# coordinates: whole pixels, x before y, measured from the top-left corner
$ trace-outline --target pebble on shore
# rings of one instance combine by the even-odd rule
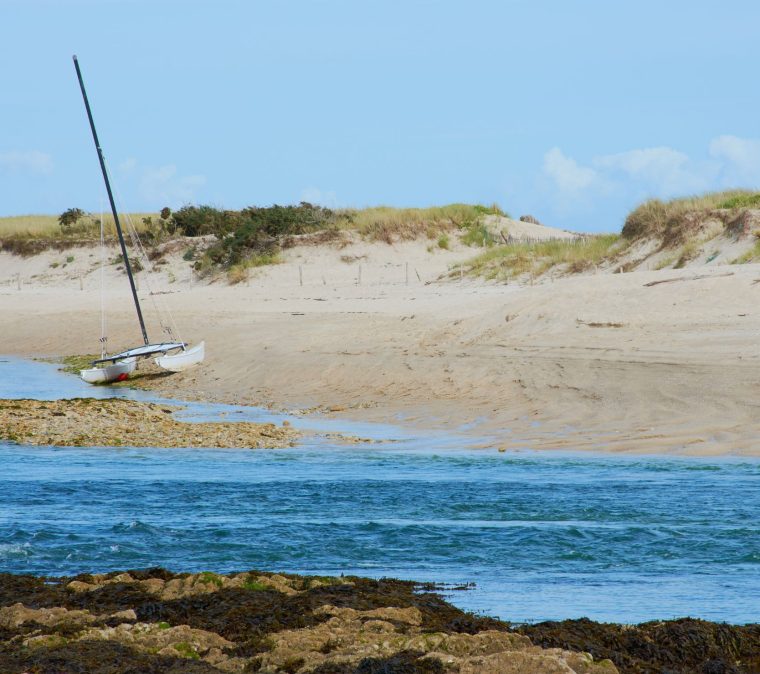
[[[49,401],[29,400],[0,400],[0,439],[23,444],[63,446],[101,446],[247,448],[274,448],[294,445],[299,433],[292,428],[276,426],[270,423],[235,422],[215,423],[180,422],[171,415],[182,407],[119,399],[78,398],[74,399]]]

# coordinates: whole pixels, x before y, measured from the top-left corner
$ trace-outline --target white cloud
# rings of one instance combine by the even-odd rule
[[[722,174],[726,182],[734,181],[732,186],[760,186],[760,140],[752,139],[744,139],[730,135],[723,135],[712,140],[709,147],[709,152],[712,157],[722,163]]]
[[[635,149],[624,152],[593,157],[586,167],[556,147],[545,153],[542,174],[550,179],[557,206],[561,211],[595,198],[617,195],[625,198],[629,201],[652,197],[668,198],[705,191],[739,187],[760,187],[760,140],[725,135],[713,139],[709,144],[708,155],[696,159],[681,151],[667,146]]]
[[[578,197],[594,185],[597,181],[597,174],[594,169],[581,166],[573,159],[564,155],[560,149],[556,147],[546,153],[544,157],[543,171],[554,183],[560,194],[566,197]]]
[[[51,155],[36,150],[24,151],[13,150],[5,153],[0,153],[0,167],[10,172],[26,172],[36,174],[50,174],[53,170],[53,161]]]
[[[299,200],[305,202],[329,208],[337,208],[339,205],[335,192],[329,191],[323,191],[315,187],[308,187],[303,190],[300,195]]]
[[[656,147],[652,148],[638,149],[620,153],[595,157],[592,163],[601,170],[623,173],[630,180],[644,187],[665,195],[702,190],[707,188],[715,173],[715,166],[706,163],[698,164],[694,162],[684,153],[669,147]]]
[[[143,170],[139,185],[139,192],[140,196],[155,207],[169,205],[175,206],[193,201],[198,189],[204,186],[206,182],[205,175],[179,176],[175,165],[171,164],[156,168],[147,168]]]
[[[119,171],[126,173],[130,173],[134,171],[137,167],[138,163],[136,159],[131,157],[124,160],[118,166]]]

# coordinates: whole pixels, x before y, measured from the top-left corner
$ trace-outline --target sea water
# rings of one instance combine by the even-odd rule
[[[321,431],[343,429],[375,439],[369,444],[343,446],[324,433],[310,437],[298,448],[255,450],[34,447],[0,443],[0,571],[53,575],[159,566],[179,571],[211,570],[221,572],[254,569],[324,575],[388,576],[472,587],[464,591],[447,590],[447,597],[460,607],[517,622],[580,617],[627,623],[686,616],[739,623],[760,621],[760,460],[740,458],[682,458],[464,449],[468,440],[447,434],[411,432],[395,426],[357,425],[318,419],[292,419],[293,423]],[[8,359],[0,363],[0,398],[114,395],[150,399],[151,395],[122,388],[88,387],[44,364]],[[191,403],[184,414],[190,420],[227,418],[281,421],[284,417],[263,410]]]

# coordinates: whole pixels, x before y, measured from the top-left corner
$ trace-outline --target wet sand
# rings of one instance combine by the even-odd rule
[[[207,340],[207,360],[201,368],[157,381],[157,391],[173,397],[258,405],[291,410],[309,409],[354,419],[398,422],[430,428],[464,429],[478,442],[490,447],[709,455],[759,455],[760,407],[760,270],[756,264],[614,274],[603,273],[548,279],[534,286],[441,278],[453,263],[472,256],[472,249],[428,252],[422,244],[403,244],[358,244],[337,250],[324,245],[290,250],[285,264],[260,269],[248,282],[234,286],[192,280],[192,274],[176,260],[173,283],[166,268],[153,279],[161,300],[169,304],[186,341]],[[0,354],[56,356],[97,351],[99,326],[97,274],[91,271],[82,280],[43,273],[17,284],[8,265],[8,277],[0,289]],[[140,341],[129,299],[115,270],[107,298],[111,349]],[[2,262],[31,271],[34,263],[3,254]]]

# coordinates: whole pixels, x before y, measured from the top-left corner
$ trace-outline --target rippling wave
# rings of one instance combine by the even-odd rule
[[[59,574],[161,565],[180,570],[259,568],[325,574],[389,575],[442,582],[476,582],[476,590],[454,595],[456,603],[514,620],[581,616],[626,622],[686,615],[736,622],[756,621],[760,617],[753,597],[760,595],[760,466],[754,461],[560,456],[390,450],[297,449],[252,452],[21,447],[0,445],[6,477],[0,475],[0,563],[5,571]]]
[[[452,601],[464,607],[515,621],[586,616],[601,621],[633,622],[686,615],[736,623],[760,621],[760,461],[748,459],[681,458],[461,451],[454,436],[430,434],[407,437],[396,428],[361,426],[362,435],[399,442],[348,448],[331,446],[329,438],[314,438],[304,447],[270,451],[19,447],[0,443],[0,571],[54,575],[161,565],[178,571],[264,569],[302,573],[392,576],[444,583],[477,583],[474,590],[453,594]],[[83,395],[75,378],[55,378],[52,369],[18,362],[12,367],[25,368],[23,376],[0,376],[0,397]],[[227,407],[189,404],[187,416],[212,420]],[[235,419],[278,420],[266,410],[235,408]],[[146,396],[138,391],[102,389],[95,394]]]

